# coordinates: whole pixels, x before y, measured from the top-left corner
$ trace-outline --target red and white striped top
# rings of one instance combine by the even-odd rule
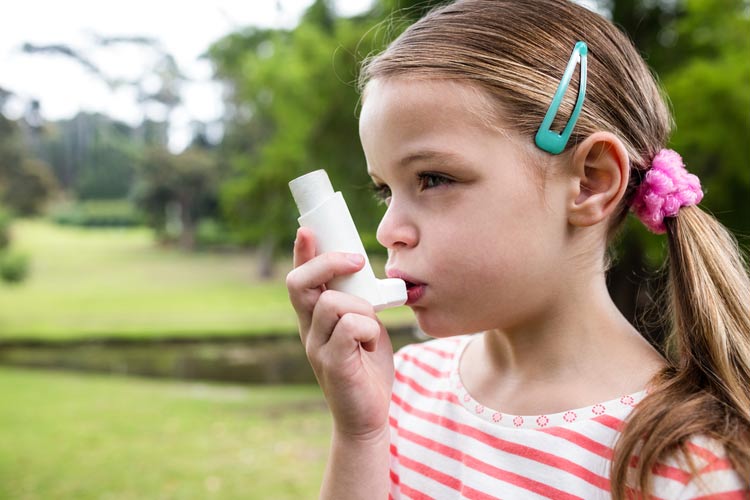
[[[610,498],[609,472],[614,442],[625,419],[646,392],[641,392],[591,406],[550,415],[528,416],[509,415],[480,405],[462,386],[458,373],[458,359],[472,336],[462,336],[406,346],[395,355],[396,371],[390,414],[391,438],[391,491],[389,499],[528,499],[551,498],[558,500]],[[654,488],[661,499],[748,499],[750,495],[723,452],[723,448],[706,439],[696,439],[690,446],[700,473],[697,478],[692,477],[685,463],[675,460],[659,467],[654,477]]]

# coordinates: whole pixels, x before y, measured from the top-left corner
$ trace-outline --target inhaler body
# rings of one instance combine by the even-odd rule
[[[297,178],[289,183],[292,193],[301,215],[298,219],[300,226],[308,228],[312,231],[316,239],[316,251],[318,255],[327,252],[344,252],[360,254],[365,258],[365,265],[361,270],[351,275],[338,277],[326,284],[328,288],[348,293],[363,298],[373,305],[376,311],[405,304],[407,299],[406,288],[403,280],[393,278],[380,280],[376,278],[347,206],[340,192],[334,192],[325,170],[317,170]]]

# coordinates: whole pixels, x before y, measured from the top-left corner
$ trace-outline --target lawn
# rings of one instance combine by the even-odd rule
[[[0,368],[0,429],[0,498],[27,499],[119,499],[291,499],[316,497],[327,453],[330,420],[319,390],[313,386],[237,386],[176,382]]]
[[[289,302],[283,279],[290,268],[289,258],[278,263],[276,280],[260,282],[255,278],[256,264],[252,253],[186,253],[175,248],[158,246],[147,229],[84,229],[61,226],[38,220],[20,220],[13,227],[14,246],[31,255],[32,269],[30,279],[19,285],[0,285],[0,339],[23,338],[65,339],[100,336],[145,338],[175,336],[238,335],[279,333],[295,334],[296,320]],[[381,317],[386,324],[409,324],[412,320],[410,311],[404,307],[384,312]]]

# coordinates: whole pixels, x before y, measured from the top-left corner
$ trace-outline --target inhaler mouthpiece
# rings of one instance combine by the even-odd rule
[[[316,239],[316,251],[318,255],[327,252],[344,252],[362,254],[365,259],[365,266],[354,274],[335,278],[326,284],[328,288],[352,294],[365,299],[373,305],[376,311],[402,305],[407,301],[406,285],[404,281],[396,278],[378,280],[374,275],[367,256],[347,206],[340,192],[334,191],[327,173],[323,169],[314,171],[292,180],[289,184],[293,197],[301,215],[298,219],[300,226],[311,229]]]

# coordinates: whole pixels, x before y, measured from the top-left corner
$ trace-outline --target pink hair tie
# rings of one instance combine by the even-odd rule
[[[651,166],[637,190],[631,203],[631,209],[649,230],[657,234],[665,233],[664,217],[673,217],[677,215],[680,207],[695,205],[702,201],[703,195],[698,177],[686,170],[681,157],[677,152],[669,149],[662,149],[652,159]]]

